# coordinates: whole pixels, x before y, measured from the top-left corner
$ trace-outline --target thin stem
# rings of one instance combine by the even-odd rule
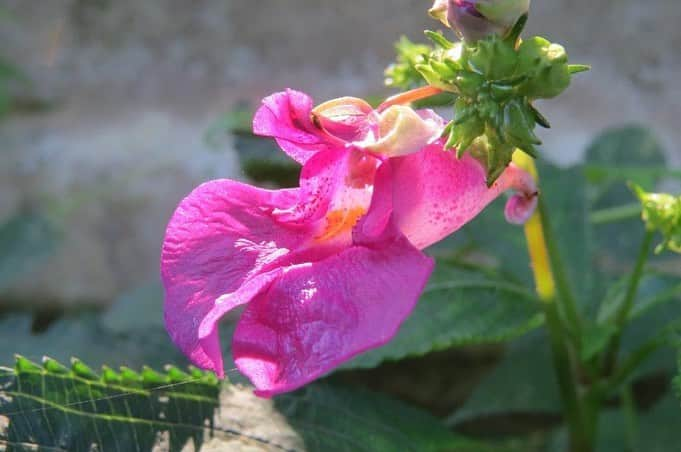
[[[617,313],[615,320],[618,331],[612,339],[605,356],[605,364],[604,368],[606,373],[610,373],[614,367],[619,349],[622,335],[636,296],[646,262],[650,253],[654,237],[654,231],[647,230],[641,245],[634,269],[631,275],[623,303]]]
[[[443,92],[441,89],[430,86],[424,86],[392,96],[385,100],[377,109],[380,113],[381,112],[393,105],[404,105],[419,100],[434,96]]]
[[[625,417],[626,427],[625,431],[627,442],[627,450],[632,452],[636,450],[638,442],[638,419],[635,401],[633,395],[632,389],[630,385],[627,385],[621,389],[620,396]]]
[[[640,217],[641,213],[641,203],[639,202],[600,210],[592,212],[589,217],[591,224],[598,225],[621,221],[633,218]]]
[[[581,400],[578,390],[577,364],[575,360],[576,353],[570,347],[556,300],[556,290],[563,304],[574,303],[565,310],[573,327],[579,328],[580,322],[573,299],[565,278],[560,272],[564,272],[551,231],[548,225],[548,215],[540,197],[539,208],[525,225],[525,232],[537,290],[545,316],[552,352],[552,356],[570,435],[570,450],[574,452],[587,452],[592,451],[599,406],[597,399]],[[531,158],[520,152],[515,152],[513,162],[530,173],[538,180],[538,175],[534,163]]]
[[[562,401],[564,406],[564,411],[570,434],[570,450],[574,452],[589,452],[593,447],[587,435],[582,415],[583,411],[577,391],[574,371],[571,362],[569,350],[564,340],[560,318],[555,302],[542,303],[552,351],[552,358],[557,378]]]
[[[549,219],[548,211],[541,196],[538,203],[538,210],[541,220],[544,225],[544,229],[549,257],[555,274],[557,292],[569,324],[574,335],[581,330],[581,320],[575,297],[568,281],[566,272]]]
[[[641,364],[663,345],[663,342],[656,338],[647,342],[629,354],[608,381],[608,387],[615,388],[624,383]]]

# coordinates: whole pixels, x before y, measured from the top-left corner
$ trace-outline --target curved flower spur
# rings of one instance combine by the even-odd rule
[[[231,180],[215,180],[201,185],[181,202],[168,225],[162,251],[161,270],[165,291],[165,324],[174,342],[196,365],[224,375],[218,328],[219,319],[237,306],[245,305],[232,339],[232,352],[238,369],[253,382],[257,395],[267,397],[300,387],[366,350],[383,345],[393,337],[418,300],[435,262],[420,251],[463,226],[502,192],[511,188],[519,191],[507,204],[506,217],[517,224],[526,220],[535,208],[536,190],[531,175],[511,165],[489,189],[484,167],[469,154],[457,160],[455,153],[443,151],[442,132],[444,121],[430,110],[417,111],[397,104],[377,111],[358,98],[340,98],[314,107],[311,97],[291,89],[265,98],[254,119],[254,133],[275,138],[282,150],[302,165],[299,188],[269,191]]]

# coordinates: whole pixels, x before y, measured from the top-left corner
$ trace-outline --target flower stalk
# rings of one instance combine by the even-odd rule
[[[598,410],[598,402],[587,393],[582,398],[579,390],[579,364],[576,360],[577,353],[573,345],[568,340],[571,327],[579,328],[580,323],[579,316],[571,291],[567,282],[555,242],[548,225],[548,215],[540,196],[539,207],[524,227],[530,259],[534,275],[537,294],[541,300],[553,355],[553,360],[570,435],[570,451],[588,452],[593,450]],[[513,153],[513,162],[533,175],[538,183],[538,172],[532,158],[520,151]],[[561,312],[565,313],[568,325],[563,320]]]

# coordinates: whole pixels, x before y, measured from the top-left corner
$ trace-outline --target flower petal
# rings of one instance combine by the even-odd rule
[[[457,230],[475,217],[502,192],[508,189],[518,189],[526,198],[531,199],[537,194],[532,176],[511,164],[490,189],[486,184],[485,170],[479,162],[467,154],[458,160],[454,152],[444,151],[441,143],[436,143],[417,153],[390,160],[393,170],[393,214],[397,226],[417,248],[421,249],[438,241]],[[528,218],[536,204],[528,201],[523,212],[508,210],[511,218],[518,221]]]
[[[382,345],[393,337],[401,324],[412,310],[433,268],[433,260],[417,250],[403,236],[397,235],[375,247],[354,246],[318,262],[289,267],[281,277],[248,305],[239,322],[234,335],[232,349],[237,366],[255,385],[257,395],[267,397],[295,389],[325,374],[343,362],[366,350]]]
[[[276,93],[263,99],[262,105],[257,111],[253,120],[253,130],[255,134],[275,138],[280,147],[291,157],[301,164],[305,164],[309,158],[319,152],[332,150],[336,150],[339,146],[330,144],[325,135],[312,123],[311,116],[313,102],[312,98],[304,93],[288,89],[285,91]]]
[[[161,272],[165,290],[165,325],[174,342],[198,366],[222,372],[219,347],[206,349],[199,340],[199,325],[225,294],[231,294],[240,290],[254,292],[254,287],[240,288],[246,281],[262,272],[267,272],[307,241],[312,234],[311,228],[303,226],[292,227],[278,221],[272,213],[276,208],[287,208],[299,200],[298,190],[267,191],[229,180],[218,180],[202,184],[181,202],[168,225],[162,251]]]
[[[403,105],[392,105],[379,115],[378,122],[378,139],[371,137],[364,142],[354,143],[361,148],[388,157],[395,157],[407,155],[418,151],[428,144],[433,143],[441,136],[444,125],[444,120],[431,110],[416,111]]]
[[[370,131],[370,116],[373,112],[373,108],[365,101],[361,99],[352,97],[342,97],[325,102],[319,105],[312,110],[312,117],[314,122],[323,130],[328,134],[339,139],[339,140],[349,142],[362,140]]]

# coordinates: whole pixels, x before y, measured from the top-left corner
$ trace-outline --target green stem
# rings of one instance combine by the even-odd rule
[[[591,213],[589,217],[591,223],[595,225],[605,224],[615,222],[617,222],[630,219],[640,217],[641,213],[641,202],[598,210]]]
[[[634,269],[629,281],[624,301],[617,313],[615,320],[618,331],[612,339],[605,356],[605,367],[606,374],[611,373],[614,368],[619,350],[622,335],[634,302],[643,273],[644,267],[650,253],[654,236],[654,231],[647,230],[641,245]]]
[[[623,361],[608,381],[608,387],[612,388],[616,388],[627,381],[627,380],[638,367],[653,353],[660,348],[664,344],[658,339],[656,338],[647,342],[629,354]]]
[[[627,384],[620,392],[622,407],[625,415],[626,427],[627,451],[635,451],[638,443],[638,419],[636,407],[631,386]]]
[[[547,245],[547,248],[556,283],[556,288],[561,306],[568,322],[573,337],[579,340],[579,331],[581,331],[581,320],[575,297],[568,281],[566,272],[549,219],[549,214],[542,197],[539,198],[538,211],[542,222]]]
[[[556,302],[542,303],[552,350],[552,358],[564,407],[564,412],[570,435],[570,452],[590,452],[593,448],[593,443],[588,432],[593,429],[585,425],[584,410],[580,401],[574,369],[571,361],[569,348],[564,340],[563,328]]]

